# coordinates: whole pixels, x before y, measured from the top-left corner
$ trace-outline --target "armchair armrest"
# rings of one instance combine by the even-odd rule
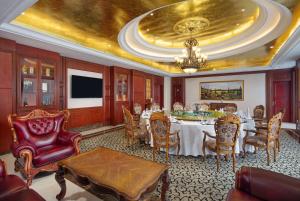
[[[63,131],[62,129],[58,135],[58,139],[57,137],[58,142],[62,144],[66,144],[73,145],[76,139],[79,138],[77,141],[81,140],[81,134],[76,132],[67,131]]]
[[[216,136],[211,135],[209,132],[205,131],[203,131],[204,135],[204,137],[205,139],[207,135],[208,136],[211,138],[217,139],[216,138]]]
[[[5,177],[6,175],[6,166],[4,162],[4,160],[3,162],[0,158],[0,177]]]
[[[21,157],[21,151],[27,149],[25,150],[29,150],[32,154],[34,157],[36,154],[36,149],[38,149],[34,146],[36,145],[34,145],[26,141],[22,141],[18,143],[13,143],[12,146],[12,152],[13,154],[16,158]]]
[[[236,179],[235,181],[236,189],[240,190],[256,197],[263,200],[284,200],[295,201],[299,199],[300,195],[300,179],[295,178],[271,171],[258,168],[250,167],[242,167],[236,174]]]

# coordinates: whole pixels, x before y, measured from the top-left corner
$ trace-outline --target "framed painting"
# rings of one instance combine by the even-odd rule
[[[203,100],[228,100],[243,101],[244,99],[244,81],[242,80],[234,80],[232,81],[224,81],[204,82],[200,82],[200,99]]]

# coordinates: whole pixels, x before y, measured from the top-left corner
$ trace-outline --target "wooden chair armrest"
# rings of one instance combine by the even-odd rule
[[[257,133],[257,130],[249,129],[244,129],[244,132],[245,130],[248,134],[248,132]]]
[[[203,131],[204,135],[204,137],[205,139],[207,135],[208,136],[212,138],[216,139],[216,136],[211,135],[209,132],[205,131]]]

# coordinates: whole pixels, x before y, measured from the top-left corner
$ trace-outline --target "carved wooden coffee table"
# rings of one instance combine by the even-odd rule
[[[138,200],[143,199],[145,195],[155,190],[157,184],[160,179],[163,181],[161,195],[161,200],[166,200],[166,192],[168,189],[169,184],[168,171],[168,165],[149,161],[139,157],[133,156],[106,148],[97,148],[97,149],[63,160],[58,163],[59,168],[56,173],[55,177],[61,188],[60,193],[55,197],[59,200],[64,198],[66,191],[66,185],[65,178],[86,189],[96,195],[103,194],[108,194],[112,195],[119,200]]]

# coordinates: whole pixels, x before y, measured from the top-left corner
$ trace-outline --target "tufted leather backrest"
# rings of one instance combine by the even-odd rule
[[[46,146],[53,144],[55,144],[57,137],[58,134],[62,128],[64,120],[64,116],[63,114],[59,114],[59,115],[52,117],[45,117],[23,120],[16,120],[13,122],[13,126],[15,130],[17,139],[20,142],[25,140],[36,146],[38,148]]]

